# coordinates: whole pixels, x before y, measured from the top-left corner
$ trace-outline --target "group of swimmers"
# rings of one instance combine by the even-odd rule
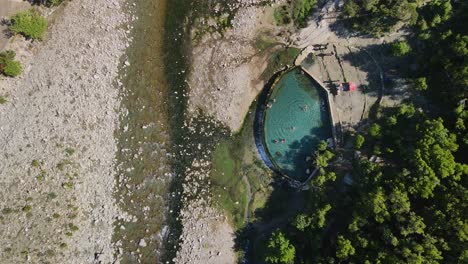
[[[276,139],[273,141],[275,144],[280,143],[286,143],[286,139]]]

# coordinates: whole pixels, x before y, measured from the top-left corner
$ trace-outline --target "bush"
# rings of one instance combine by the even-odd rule
[[[288,10],[288,6],[285,5],[277,7],[274,11],[274,18],[277,25],[284,25],[289,24],[291,20],[289,14]]]
[[[8,76],[13,77],[15,77],[22,73],[22,68],[21,64],[17,61],[7,61],[3,70],[3,73]]]
[[[47,20],[43,17],[36,11],[33,9],[21,12],[15,15],[11,19],[11,24],[9,28],[14,33],[23,35],[27,38],[41,40],[43,39],[48,26]]]
[[[13,77],[17,76],[22,72],[22,68],[20,63],[19,62],[14,60],[15,56],[16,56],[15,52],[11,50],[7,50],[0,53],[0,73],[2,73],[7,76]]]
[[[409,45],[406,41],[398,41],[391,44],[391,51],[392,55],[397,56],[403,56],[407,54],[411,51],[411,47]]]
[[[63,1],[64,0],[47,0],[46,3],[46,5],[50,7],[51,6],[56,6],[60,5]]]

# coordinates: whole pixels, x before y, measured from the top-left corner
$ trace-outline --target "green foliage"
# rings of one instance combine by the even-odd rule
[[[31,163],[31,166],[34,167],[39,167],[40,166],[40,162],[38,160],[34,159]]]
[[[18,13],[11,18],[11,24],[9,28],[11,31],[17,34],[21,34],[28,38],[36,40],[41,40],[43,39],[48,26],[47,20],[43,17],[34,9],[29,10]]]
[[[317,152],[316,153],[315,166],[322,168],[324,168],[328,166],[328,161],[334,157],[334,155],[331,151],[327,150],[326,149],[323,153]]]
[[[278,7],[274,10],[274,18],[277,25],[285,25],[290,23],[291,21],[290,15],[289,13],[289,9],[287,5],[283,5]]]
[[[363,145],[365,141],[365,139],[362,135],[358,134],[355,139],[354,146],[355,149],[360,150]]]
[[[346,0],[343,8],[344,14],[352,28],[363,33],[375,35],[377,36],[387,32],[393,31],[398,23],[402,23],[404,25],[412,25],[416,23],[418,16],[417,7],[418,9],[419,3],[407,0]]]
[[[47,0],[46,5],[49,6],[57,6],[61,4],[64,0]]]
[[[294,61],[299,54],[300,54],[301,50],[297,48],[286,48],[278,51],[274,54],[272,55],[270,59],[267,67],[263,73],[262,74],[262,78],[266,80],[268,80],[275,73],[286,66],[290,66],[294,64]]]
[[[467,20],[466,15],[468,11],[468,4],[464,2],[452,2],[448,0],[435,0],[429,2],[420,11],[421,15],[417,24],[416,31],[419,43],[416,55],[420,70],[419,72],[421,77],[425,77],[427,86],[425,94],[437,104],[443,107],[447,110],[452,109],[457,102],[467,97],[466,91],[468,84],[468,66],[466,62],[468,39],[468,31],[465,25]]]
[[[317,146],[317,151],[322,152],[324,152],[327,148],[327,142],[323,140],[321,140]]]
[[[32,210],[32,206],[31,205],[27,205],[23,207],[22,210],[23,212],[27,212],[26,213],[31,211]]]
[[[344,260],[351,256],[355,254],[355,250],[351,243],[351,241],[347,239],[342,236],[338,236],[337,241],[336,257],[341,260]]]
[[[4,104],[8,101],[7,100],[4,96],[0,96],[0,104]]]
[[[295,249],[294,247],[281,231],[278,230],[273,233],[268,242],[266,255],[265,260],[268,264],[269,263],[293,264],[295,256]]]
[[[18,76],[22,72],[22,68],[20,63],[19,62],[14,60],[16,54],[15,52],[11,50],[7,50],[7,51],[0,52],[0,72],[7,76],[14,77]]]
[[[8,61],[5,63],[5,67],[3,68],[3,72],[6,76],[15,77],[21,74],[22,70],[22,66],[21,66],[20,62],[16,61]]]
[[[369,129],[369,133],[372,137],[377,138],[381,137],[381,128],[379,124],[374,123],[374,125],[373,123]]]
[[[292,5],[292,16],[294,21],[296,25],[300,26],[304,26],[306,21],[306,19],[316,7],[317,3],[317,0],[293,0]]]
[[[408,54],[411,52],[411,48],[407,42],[405,41],[397,41],[393,43],[392,43],[390,47],[391,47],[391,51],[392,55],[397,56],[403,56]]]
[[[419,91],[422,91],[427,90],[428,87],[427,82],[427,78],[425,77],[421,77],[416,79],[415,78],[414,84],[414,88]]]
[[[308,227],[310,226],[311,222],[311,218],[304,214],[300,214],[296,216],[293,222],[293,226],[297,228],[298,230],[303,231]]]

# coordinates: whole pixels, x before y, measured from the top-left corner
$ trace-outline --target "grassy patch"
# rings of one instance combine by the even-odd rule
[[[31,211],[32,210],[32,206],[31,205],[27,205],[23,207],[22,210],[23,212],[27,212],[26,213]]]
[[[45,170],[41,170],[41,173],[40,171],[39,175],[35,178],[40,182],[44,181],[47,175],[47,172]]]
[[[263,206],[270,193],[268,186],[271,180],[271,172],[264,166],[262,161],[257,156],[257,152],[253,136],[254,105],[246,119],[243,127],[241,131],[229,139],[220,142],[213,153],[212,160],[213,160],[211,180],[213,184],[213,192],[215,199],[220,207],[228,212],[236,228],[244,227],[244,214],[248,201],[248,187],[243,177],[245,176],[249,181],[252,195],[250,203],[248,206],[249,220],[252,220],[253,212],[257,209]]]
[[[242,227],[244,223],[244,210],[246,203],[246,193],[247,191],[245,182],[242,179],[240,168],[240,162],[232,157],[230,151],[229,146],[226,142],[222,142],[216,149],[213,155],[213,165],[214,169],[212,172],[211,178],[213,185],[213,192],[215,199],[221,208],[228,211],[236,227]]]
[[[40,166],[40,162],[38,160],[34,160],[31,162],[31,166],[34,167],[39,167]]]
[[[0,96],[0,104],[5,104],[7,101],[6,97],[2,96]]]
[[[255,48],[259,50],[261,52],[263,52],[269,49],[278,45],[278,43],[268,37],[260,35],[255,40],[254,44]]]
[[[267,67],[263,73],[262,72],[262,77],[264,80],[268,80],[276,72],[280,70],[286,66],[292,66],[296,57],[300,54],[301,50],[297,48],[293,48],[289,47],[284,49],[279,50],[272,55],[269,62]]]

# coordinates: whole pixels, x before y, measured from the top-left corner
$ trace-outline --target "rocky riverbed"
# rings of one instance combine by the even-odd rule
[[[41,43],[27,41],[17,35],[6,47],[15,50],[24,67],[24,73],[16,79],[0,77],[0,95],[7,97],[7,102],[0,105],[0,177],[1,181],[0,200],[0,244],[2,249],[0,263],[23,263],[27,260],[33,263],[90,263],[94,262],[113,263],[115,250],[112,241],[113,223],[116,218],[126,218],[114,203],[113,192],[115,181],[114,161],[117,148],[114,132],[118,126],[118,109],[119,105],[118,90],[115,84],[121,59],[128,42],[127,33],[124,26],[130,19],[122,10],[123,0],[84,0],[67,2],[65,7],[58,8],[60,13],[49,28],[47,40]]]

